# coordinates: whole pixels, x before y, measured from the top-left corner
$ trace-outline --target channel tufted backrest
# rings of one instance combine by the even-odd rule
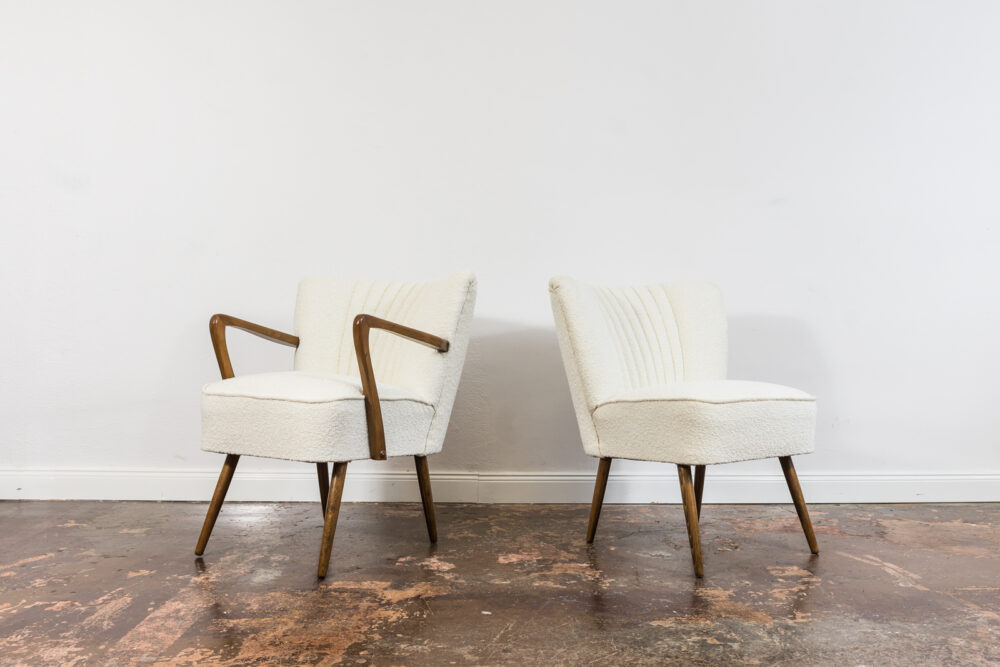
[[[442,353],[384,331],[373,329],[370,334],[372,362],[376,381],[405,389],[437,408],[428,438],[429,448],[443,440],[467,348],[469,324],[472,316],[476,291],[476,278],[470,273],[459,273],[441,280],[417,283],[351,280],[316,277],[303,280],[299,286],[295,312],[295,331],[300,340],[295,356],[295,369],[326,372],[359,377],[359,370],[353,342],[353,321],[356,315],[366,313],[445,338],[450,342],[449,352]]]
[[[587,417],[602,401],[639,389],[685,380],[725,379],[727,352],[726,322],[720,290],[710,283],[680,283],[625,287],[598,287],[562,276],[550,281],[550,291],[560,344],[575,404],[586,409]]]

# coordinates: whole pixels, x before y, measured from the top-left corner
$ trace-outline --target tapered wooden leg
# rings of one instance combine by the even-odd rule
[[[699,520],[702,503],[702,498],[704,485],[706,466],[704,465],[695,465],[694,490],[697,506],[697,513]]]
[[[703,577],[704,572],[699,531],[699,522],[696,497],[692,481],[690,467],[686,465],[677,465],[685,516],[695,573],[698,578]]]
[[[204,552],[208,541],[219,514],[240,457],[239,455],[229,454],[226,458],[215,489],[195,550],[195,555],[201,556]]]
[[[322,538],[320,555],[317,573],[319,578],[325,578],[328,569],[335,532],[338,520],[347,466],[347,462],[334,462],[332,484],[329,489],[328,499],[326,505],[324,529]]]
[[[322,510],[325,517],[327,503],[327,499],[329,492],[329,474],[328,465],[325,461],[316,463]]]
[[[432,492],[426,456],[416,456],[414,457],[422,503],[430,542],[437,543],[437,533],[435,513],[433,502]]]
[[[801,524],[812,554],[819,554],[818,545],[807,509],[792,460],[790,456],[782,456],[779,460]]]
[[[612,458],[606,457],[602,457],[599,462],[598,472],[596,478],[587,534],[587,543],[593,543],[602,507],[606,489]]]

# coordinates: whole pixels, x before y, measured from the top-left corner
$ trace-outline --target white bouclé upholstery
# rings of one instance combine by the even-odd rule
[[[359,379],[340,375],[301,371],[249,375],[211,383],[203,388],[203,441],[205,450],[218,452],[316,462],[369,458],[369,450],[363,393]],[[401,389],[381,383],[378,388],[389,456],[425,455],[427,446],[427,437],[434,414],[434,406]]]
[[[593,286],[567,278],[553,278],[550,287],[556,329],[585,451],[588,455],[698,465],[807,453],[813,450],[815,399],[804,392],[772,384],[726,380],[726,323],[720,291],[706,282],[610,288]]]
[[[202,397],[202,447],[207,451],[305,461],[349,461],[369,458],[368,433],[352,329],[354,316],[365,313],[445,338],[451,345],[445,354],[376,328],[370,334],[372,363],[379,393],[388,456],[432,454],[441,451],[467,348],[469,327],[475,302],[476,282],[473,274],[461,273],[436,282],[410,283],[309,278],[300,283],[295,312],[295,332],[299,339],[293,371],[239,376],[205,385]]]

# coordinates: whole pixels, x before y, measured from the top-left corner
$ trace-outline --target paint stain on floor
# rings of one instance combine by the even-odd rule
[[[226,504],[203,559],[191,555],[206,505],[189,503],[71,502],[1,502],[0,521],[0,665],[269,664],[370,665],[623,664],[1000,664],[1000,505],[816,505],[813,514],[822,554],[810,555],[791,506],[705,506],[702,517],[706,577],[693,578],[682,511],[676,505],[605,506],[595,544],[583,541],[589,507],[578,505],[438,505],[439,544],[429,545],[418,504],[348,504],[343,507],[327,580],[314,577],[323,519],[318,504]]]

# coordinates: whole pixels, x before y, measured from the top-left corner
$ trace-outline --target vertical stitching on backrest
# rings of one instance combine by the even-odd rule
[[[595,287],[594,289],[600,299],[605,320],[612,324],[615,334],[610,339],[614,341],[616,350],[621,361],[621,371],[622,389],[628,389],[633,382],[629,372],[629,358],[631,354],[630,346],[623,343],[628,336],[613,305],[613,298],[606,288]]]
[[[640,314],[628,297],[629,287],[615,288],[615,290],[619,306],[628,325],[634,341],[633,348],[638,354],[640,358],[636,360],[636,369],[640,375],[638,382],[640,386],[646,386],[648,382],[648,374],[650,367],[647,351],[647,344],[645,332],[641,320]]]
[[[381,292],[378,298],[371,307],[372,314],[380,317],[384,317],[378,314],[380,313],[382,300],[384,299],[386,293],[389,289],[391,287],[391,283],[385,282]]]
[[[634,388],[646,386],[647,365],[646,352],[642,343],[641,330],[637,328],[635,314],[625,295],[625,290],[621,288],[611,288],[615,299],[614,303],[621,314],[622,320],[630,337],[629,347],[633,354],[633,362],[632,375]]]
[[[673,357],[667,336],[663,310],[648,286],[636,288],[636,292],[642,302],[649,313],[654,330],[654,336],[659,352],[660,384],[667,384],[674,381]]]
[[[615,292],[615,288],[608,288],[608,300],[621,325],[622,336],[619,340],[619,344],[624,348],[632,362],[626,369],[629,382],[629,389],[634,389],[643,385],[640,379],[644,364],[640,364],[638,356],[641,350],[637,352],[638,344],[634,329],[628,322],[628,315],[622,307],[621,301]]]
[[[352,291],[351,299],[349,301],[347,314],[348,324],[342,328],[342,334],[341,343],[338,353],[338,373],[342,375],[351,375],[351,365],[344,369],[343,352],[345,348],[344,340],[349,330],[353,335],[353,319],[359,314],[358,310],[363,308],[367,301],[373,285],[373,281],[365,281],[363,282],[355,282]],[[355,306],[355,297],[360,295],[362,285],[364,285],[364,291],[365,295],[361,298],[358,306]],[[357,370],[360,375],[357,365],[356,353],[347,355],[349,359],[353,358],[354,362],[354,370]],[[352,334],[350,350],[354,351],[353,340]]]
[[[646,364],[647,370],[646,386],[665,383],[664,377],[665,373],[663,355],[657,353],[659,342],[652,312],[648,309],[642,299],[638,288],[630,287],[623,290],[625,297],[636,315],[636,319],[641,328],[643,336],[644,347],[648,351],[649,359]],[[629,296],[630,292],[634,297],[634,299]]]
[[[337,348],[337,357],[335,369],[336,373],[341,374],[344,343],[344,339],[346,335],[346,330],[341,324],[341,338]],[[353,280],[346,283],[349,291],[349,296],[347,306],[347,312],[350,313],[354,300],[358,282]]]
[[[661,285],[650,285],[647,292],[656,305],[662,327],[661,341],[670,357],[669,374],[668,378],[670,382],[680,381],[682,377],[678,376],[678,366],[677,353],[672,342],[671,333],[676,326],[673,316],[670,302]]]
[[[668,310],[664,312],[665,323],[667,326],[668,338],[672,353],[676,381],[684,381],[684,373],[683,347],[681,342],[679,328],[674,307],[665,286],[661,284],[657,286],[661,291]]]
[[[398,322],[396,311],[398,310],[400,301],[399,298],[401,293],[406,286],[406,283],[398,282],[388,284],[395,289],[385,308],[384,318],[390,321]],[[399,352],[401,348],[399,341],[395,341],[393,347],[387,351],[386,355],[388,363],[387,367],[394,369],[397,367],[398,363]]]
[[[422,288],[426,283],[417,284],[411,283],[406,285],[407,289],[405,297],[397,309],[397,313],[392,321],[408,326],[413,326],[410,315],[413,309],[418,303]],[[407,352],[407,342],[399,339],[393,353],[393,363],[395,369],[401,362],[400,360]]]
[[[392,380],[393,370],[391,366],[385,363],[389,346],[394,341],[388,340],[384,334],[372,338],[380,343],[372,352],[373,370],[377,363],[376,378],[380,372],[383,377],[388,375],[390,379],[389,384],[394,384]],[[373,281],[366,298],[363,310],[377,317],[384,317],[380,312],[381,303],[391,283],[380,281]],[[371,292],[381,283],[382,287],[377,299],[373,300]]]
[[[419,307],[429,283],[424,282],[415,285],[415,289],[412,298],[408,293],[408,302],[402,310],[399,322],[405,326],[413,326],[416,324],[412,320],[411,314],[415,308]],[[400,340],[396,348],[396,355],[404,354],[401,351],[407,342]],[[413,350],[412,354],[419,354],[421,350]]]

